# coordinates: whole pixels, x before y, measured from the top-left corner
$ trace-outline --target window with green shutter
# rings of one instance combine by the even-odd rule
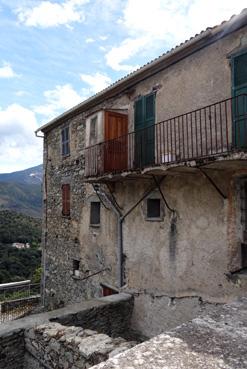
[[[155,155],[154,157],[155,149],[155,131],[154,127],[155,121],[155,95],[156,94],[152,93],[145,96],[141,96],[135,102],[134,108],[135,114],[135,168],[141,168],[150,165],[154,163]]]
[[[61,132],[62,150],[62,156],[68,156],[70,153],[70,142],[69,131],[69,127],[67,126],[63,128],[62,128]]]
[[[247,149],[247,52],[245,52],[233,56],[231,61],[232,67],[232,89],[233,103],[232,107],[233,117],[233,143],[236,148],[241,149]]]

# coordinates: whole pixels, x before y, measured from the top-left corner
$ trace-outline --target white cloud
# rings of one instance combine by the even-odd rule
[[[28,7],[19,7],[16,11],[17,16],[19,21],[27,26],[46,28],[62,25],[70,26],[69,25],[74,22],[84,22],[85,16],[83,9],[83,5],[89,1],[87,0],[68,0],[63,2],[39,1],[39,4],[32,8]]]
[[[125,39],[118,47],[113,47],[106,55],[106,63],[113,69],[117,71],[125,71],[129,72],[135,69],[139,66],[133,66],[126,64],[122,64],[123,61],[127,60],[134,55],[140,51],[146,46],[148,42],[148,38],[146,37],[141,37],[139,38],[134,38],[136,39],[129,38]]]
[[[84,41],[87,43],[92,43],[96,41],[92,38],[88,38]]]
[[[69,109],[76,105],[86,98],[88,96],[79,95],[73,88],[69,83],[64,85],[58,85],[52,90],[48,90],[44,92],[44,96],[46,100],[46,104],[34,107],[34,111],[39,114],[44,116],[49,120],[53,118],[60,113]]]
[[[82,81],[89,85],[89,90],[91,94],[96,93],[102,90],[111,84],[112,82],[110,77],[104,74],[98,72],[92,75],[86,74],[80,74],[80,77]]]
[[[108,36],[105,36],[103,35],[98,38],[103,41],[104,41],[108,39]]]
[[[8,106],[5,110],[0,110],[0,138],[1,136],[0,145],[0,172],[8,172],[22,169],[36,165],[42,162],[42,140],[35,138],[34,132],[38,127],[35,115],[31,110],[27,109],[20,105],[16,104],[13,104]]]
[[[0,67],[0,78],[12,78],[16,76],[17,76],[15,72],[13,70],[10,64],[11,63],[4,62],[3,63],[2,67]]]
[[[18,90],[20,91],[16,91],[15,95],[19,97],[26,96],[30,94],[28,92],[23,90]]]
[[[232,14],[238,14],[246,5],[246,0],[239,0],[235,3],[230,0],[179,0],[175,1],[171,0],[158,0],[151,2],[148,0],[127,0],[125,8],[123,12],[123,17],[117,22],[126,30],[128,37],[119,44],[106,53],[106,63],[113,69],[118,71],[123,70],[128,71],[134,68],[127,64],[122,63],[127,61],[140,52],[146,52],[163,47],[164,51],[184,41],[207,27],[216,25],[230,18]]]

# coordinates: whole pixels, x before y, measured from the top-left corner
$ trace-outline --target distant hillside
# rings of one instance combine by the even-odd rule
[[[34,242],[38,245],[41,241],[41,220],[36,218],[32,218],[32,217],[6,210],[2,210],[0,213],[0,243],[4,243],[11,244],[14,242],[20,242],[25,243],[29,242],[30,244]]]
[[[18,183],[25,184],[36,184],[40,185],[42,182],[43,168],[42,164],[37,166],[20,171],[10,173],[6,173],[0,174],[0,182]]]
[[[39,249],[41,238],[41,220],[32,218],[28,216],[5,210],[0,212],[0,283],[6,283],[20,280],[31,279],[36,283],[41,270],[40,268],[41,262],[41,252]],[[31,245],[31,249],[17,249],[11,246],[15,242],[28,243]]]
[[[34,217],[41,217],[42,211],[42,165],[38,166],[21,171],[9,173],[0,174],[0,210],[11,210],[16,212],[21,213]]]

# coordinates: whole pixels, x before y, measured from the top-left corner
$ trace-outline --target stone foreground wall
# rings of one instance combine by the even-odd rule
[[[36,368],[65,369],[71,368],[76,369],[81,369],[88,368],[105,360],[136,345],[136,341],[128,342],[122,338],[112,338],[104,334],[99,334],[95,331],[72,326],[67,327],[57,323],[51,323],[47,325],[43,325],[29,329],[25,333],[25,346],[27,351],[24,363],[24,369],[33,369],[34,364]],[[30,359],[30,353],[32,357]]]
[[[17,320],[5,323],[0,325],[0,369],[28,369],[27,362],[24,364],[25,345],[24,344],[24,332],[41,325],[48,324],[54,321],[68,326],[73,324],[84,328],[85,329],[92,324],[93,329],[103,333],[108,332],[112,333],[115,337],[120,336],[124,332],[128,331],[133,307],[133,298],[129,295],[124,293],[83,302],[45,313],[31,315]],[[37,361],[30,355],[28,363],[30,369],[42,369],[45,367],[39,365]]]
[[[3,332],[0,336],[0,369],[23,369],[23,360],[25,348],[24,346],[23,331],[22,329],[18,329],[12,332]]]

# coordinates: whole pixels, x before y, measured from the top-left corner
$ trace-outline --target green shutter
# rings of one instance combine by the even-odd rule
[[[234,98],[232,104],[233,126],[233,144],[236,148],[241,149],[247,149],[247,53],[243,53],[232,57],[232,95]]]
[[[144,120],[146,121],[150,124],[154,124],[155,122],[155,96],[153,93],[144,97],[144,115],[145,113]]]
[[[239,86],[247,84],[247,53],[245,53],[234,58],[234,86],[235,88]]]
[[[150,165],[154,163],[154,156],[155,134],[154,126],[155,122],[155,96],[153,93],[146,96],[140,97],[135,103],[135,131],[137,131],[135,135],[135,163],[137,167],[141,168],[145,166]]]
[[[143,97],[141,97],[136,101],[135,102],[134,108],[135,112],[135,130],[137,130],[143,128],[144,119],[143,112],[143,104],[144,100]]]

